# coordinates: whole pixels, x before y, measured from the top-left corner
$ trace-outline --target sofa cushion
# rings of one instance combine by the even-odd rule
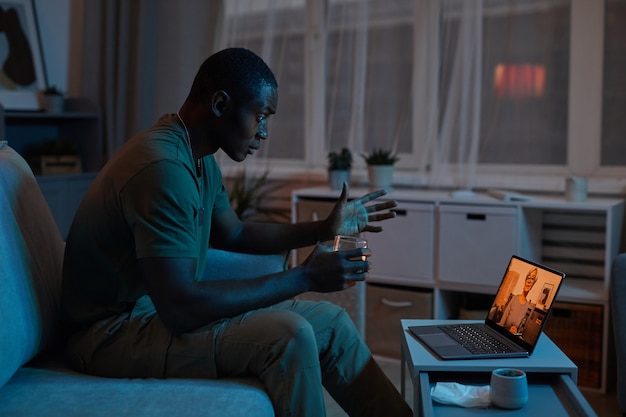
[[[64,244],[54,220],[31,170],[26,161],[3,141],[0,145],[0,260],[0,278],[1,282],[0,301],[0,316],[2,320],[0,327],[0,387],[10,378],[17,369],[50,344],[58,333],[62,261]]]
[[[253,379],[221,380],[161,379],[114,379],[90,376],[75,373],[24,367],[18,371],[8,383],[0,389],[0,415],[16,417],[25,416],[70,417],[149,416],[153,417],[188,416],[219,417],[274,417],[274,412],[271,402],[259,382]]]

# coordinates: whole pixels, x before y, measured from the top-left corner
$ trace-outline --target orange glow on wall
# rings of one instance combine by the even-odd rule
[[[521,64],[497,64],[494,70],[494,86],[497,97],[502,98],[527,98],[540,97],[544,96],[546,77],[546,71],[545,67],[541,65]]]

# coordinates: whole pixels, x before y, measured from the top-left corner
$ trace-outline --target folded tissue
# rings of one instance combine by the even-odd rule
[[[431,390],[431,398],[441,404],[451,405],[455,405],[463,407],[487,407],[491,404],[490,389],[489,385],[482,386],[464,385],[453,382],[438,382]]]

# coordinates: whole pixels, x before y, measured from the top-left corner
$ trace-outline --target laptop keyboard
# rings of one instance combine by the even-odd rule
[[[476,326],[468,325],[441,325],[440,327],[443,331],[465,347],[473,354],[505,353],[509,352],[513,352],[513,349],[494,338],[481,328]]]

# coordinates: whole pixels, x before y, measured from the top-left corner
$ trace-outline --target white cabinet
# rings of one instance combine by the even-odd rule
[[[611,263],[621,249],[624,201],[620,199],[591,198],[584,202],[569,202],[559,195],[536,195],[525,201],[504,201],[479,193],[470,198],[454,198],[447,192],[415,190],[395,190],[382,198],[398,201],[397,217],[382,223],[384,230],[381,234],[368,233],[366,237],[372,252],[371,260],[373,267],[368,277],[368,283],[393,287],[403,290],[412,299],[410,292],[432,294],[432,317],[439,319],[454,318],[467,313],[468,308],[479,317],[485,317],[480,310],[486,309],[496,291],[511,255],[515,254],[565,272],[567,276],[557,298],[561,308],[552,328],[547,322],[546,333],[579,365],[579,378],[589,389],[606,391],[609,365],[609,290]],[[293,221],[299,221],[325,217],[339,195],[336,191],[320,188],[295,190],[292,195]],[[595,313],[594,326],[564,328],[568,314],[575,317],[588,310]],[[594,346],[582,349],[574,332],[585,332],[585,340],[594,340]],[[364,189],[352,189],[350,197],[357,198],[368,192]]]
[[[370,259],[372,266],[368,279],[373,282],[380,282],[401,285],[415,286],[427,283],[433,283],[434,273],[434,248],[432,244],[435,234],[435,206],[431,203],[410,203],[400,202],[395,210],[397,217],[384,221],[381,225],[384,230],[380,233],[366,233],[365,236],[373,254]]]
[[[441,203],[438,208],[438,233],[437,246],[439,255],[437,259],[439,281],[446,282],[493,286],[498,286],[511,254],[519,254],[519,242],[517,229],[518,219],[516,207],[502,207],[482,205],[454,205]],[[432,239],[431,244],[436,240]]]

